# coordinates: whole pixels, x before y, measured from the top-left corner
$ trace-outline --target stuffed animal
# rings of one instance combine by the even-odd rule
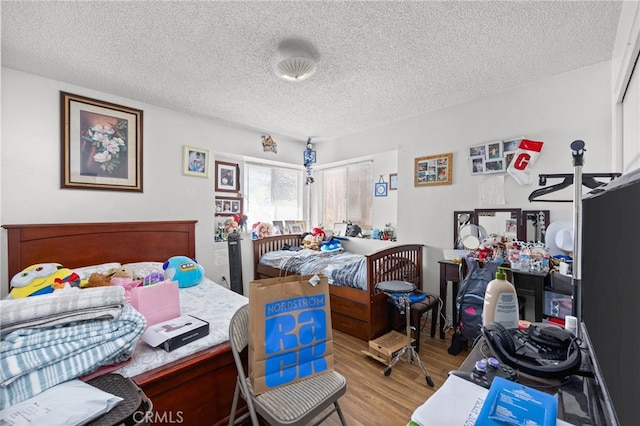
[[[81,288],[90,288],[106,286],[111,286],[111,278],[101,273],[93,272],[89,277],[87,281],[81,283]]]
[[[151,273],[144,277],[143,280],[144,285],[150,285],[158,283],[164,281],[164,276],[162,273],[158,272],[151,272]]]
[[[78,287],[80,283],[80,279],[79,275],[57,263],[42,263],[29,266],[17,274],[11,279],[10,284],[12,288],[10,292],[10,297],[14,299],[51,293],[55,290],[63,288],[67,286]]]
[[[321,242],[322,244],[324,232],[323,234],[311,235],[313,234],[307,234],[302,240],[302,247],[307,249],[316,250],[320,250],[320,244]]]
[[[324,241],[326,239],[326,235],[324,230],[320,228],[316,227],[315,226],[312,230],[311,235],[319,239],[320,242]]]
[[[334,239],[320,243],[320,249],[321,251],[330,252],[335,252],[342,251],[343,249],[339,240],[335,239]]]
[[[133,279],[135,278],[135,274],[133,270],[121,267],[119,268],[111,268],[107,271],[106,276],[110,278],[129,278]]]
[[[164,276],[165,280],[170,280],[177,281],[179,288],[184,288],[194,286],[201,282],[204,277],[204,268],[193,259],[185,256],[174,256],[169,259],[163,264]]]

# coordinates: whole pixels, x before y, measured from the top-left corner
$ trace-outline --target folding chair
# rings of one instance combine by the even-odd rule
[[[233,316],[230,323],[229,333],[232,352],[238,373],[234,396],[228,425],[234,425],[250,416],[253,426],[259,426],[258,415],[271,425],[307,425],[317,416],[333,404],[332,409],[319,419],[314,425],[320,424],[334,412],[338,413],[342,425],[346,426],[346,422],[338,402],[339,398],[346,393],[346,379],[339,373],[332,371],[255,395],[252,389],[251,382],[244,370],[240,354],[248,346],[248,304],[238,310]],[[235,415],[240,395],[247,402],[248,412],[236,419]]]

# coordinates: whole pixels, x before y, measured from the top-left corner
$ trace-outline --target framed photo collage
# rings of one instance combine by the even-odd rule
[[[494,141],[478,145],[470,146],[468,152],[471,174],[476,175],[498,173],[505,173],[519,146],[522,137],[505,140]]]

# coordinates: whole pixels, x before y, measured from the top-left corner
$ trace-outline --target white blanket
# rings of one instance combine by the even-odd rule
[[[125,303],[124,288],[120,286],[111,286],[83,289],[70,289],[58,291],[48,294],[17,299],[0,300],[0,309],[2,313],[0,320],[0,337],[3,338],[12,331],[22,328],[50,327],[54,325],[67,323],[73,321],[96,319],[117,319],[120,314]]]

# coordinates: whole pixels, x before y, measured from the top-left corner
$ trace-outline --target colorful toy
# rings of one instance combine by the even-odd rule
[[[143,282],[144,285],[149,285],[156,284],[156,283],[164,281],[164,276],[162,273],[158,272],[151,272],[151,273],[144,277]]]
[[[302,247],[305,248],[313,250],[320,250],[320,245],[323,241],[323,239],[324,233],[321,234],[319,233],[315,235],[311,234],[307,234],[302,240]]]
[[[112,279],[101,273],[95,272],[89,276],[88,280],[81,282],[80,287],[83,288],[92,288],[106,286],[111,286],[111,280]]]
[[[335,239],[331,239],[331,240],[320,243],[320,249],[321,251],[330,252],[335,252],[342,251],[343,249],[339,240]]]
[[[174,256],[163,264],[164,276],[166,280],[170,280],[177,281],[179,288],[184,288],[194,286],[201,282],[204,277],[204,268],[193,259],[185,256]]]
[[[55,290],[64,288],[68,284],[69,286],[78,287],[80,282],[79,275],[57,263],[43,263],[30,266],[24,269],[13,277],[10,282],[11,287],[10,296],[14,299],[51,293]]]

